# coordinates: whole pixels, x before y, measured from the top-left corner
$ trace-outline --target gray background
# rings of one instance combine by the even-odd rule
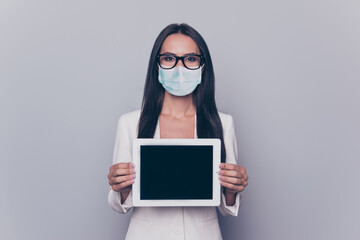
[[[117,119],[122,114],[140,107],[148,61],[155,38],[164,27],[173,22],[186,22],[199,31],[206,40],[212,55],[216,77],[216,96],[219,110],[234,115],[239,151],[239,163],[247,168],[250,183],[243,193],[243,201],[238,217],[220,218],[224,239],[261,240],[296,239],[360,239],[360,194],[358,169],[360,165],[360,93],[360,2],[355,0],[328,1],[322,0],[290,1],[285,0],[265,1],[145,1],[141,2],[78,0],[67,1],[23,0],[1,0],[0,5],[0,129],[1,156],[0,239],[72,239],[124,239],[130,214],[120,215],[109,208],[107,201],[108,184],[107,175],[112,159]]]

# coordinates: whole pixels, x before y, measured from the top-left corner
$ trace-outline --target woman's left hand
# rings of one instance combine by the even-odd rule
[[[235,193],[243,191],[247,184],[248,177],[246,173],[246,169],[245,168],[238,165],[227,163],[221,163],[219,166],[221,170],[219,171],[219,175],[220,183],[225,189],[228,192]]]

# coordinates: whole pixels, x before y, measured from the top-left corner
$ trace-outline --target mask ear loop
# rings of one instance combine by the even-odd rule
[[[201,60],[200,64],[201,63],[200,69],[201,67],[201,70],[202,74],[204,69],[205,63],[205,58],[203,57],[202,56]]]
[[[200,67],[201,69],[201,73],[203,73],[204,68],[205,64],[204,62]]]

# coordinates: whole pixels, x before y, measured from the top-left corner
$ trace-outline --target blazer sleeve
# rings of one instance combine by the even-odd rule
[[[121,162],[132,162],[132,144],[130,131],[131,127],[126,125],[127,123],[124,115],[122,115],[118,121],[116,134],[114,150],[113,155],[113,164]],[[132,192],[131,190],[126,200],[121,204],[121,193],[114,191],[110,186],[108,196],[108,201],[111,208],[116,211],[120,213],[125,213],[129,211],[133,206],[132,196]]]
[[[226,163],[238,164],[237,163],[238,155],[237,142],[236,138],[234,122],[232,116],[230,115],[225,115],[227,119],[224,119],[223,127],[224,137],[224,141],[226,152]],[[220,212],[223,216],[237,216],[241,201],[241,194],[239,193],[236,194],[236,201],[234,205],[232,206],[227,206],[226,203],[225,196],[223,192],[223,187],[221,187],[221,202],[219,207],[218,205],[218,208]]]

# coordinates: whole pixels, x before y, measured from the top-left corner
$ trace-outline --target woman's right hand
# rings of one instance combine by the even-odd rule
[[[124,193],[129,193],[134,182],[135,177],[135,173],[134,164],[129,162],[125,162],[127,163],[118,163],[111,166],[108,175],[109,183],[114,191]]]

